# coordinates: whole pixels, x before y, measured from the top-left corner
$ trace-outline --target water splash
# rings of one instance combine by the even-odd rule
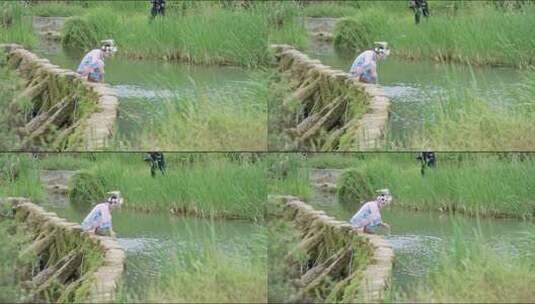
[[[179,94],[184,93],[184,90],[179,91],[175,91],[166,89],[152,89],[145,87],[137,85],[131,85],[123,84],[112,86],[116,91],[117,89],[118,97],[127,99],[131,98],[140,99],[144,99],[153,101],[157,101],[163,99],[173,98],[181,95]]]
[[[406,281],[408,277],[424,277],[432,267],[443,247],[443,239],[435,236],[421,235],[409,235],[392,235],[384,238],[391,244],[396,256],[396,267],[394,270],[394,275],[401,280],[397,281]]]

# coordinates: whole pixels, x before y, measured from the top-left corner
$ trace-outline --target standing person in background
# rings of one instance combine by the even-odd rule
[[[410,8],[412,8],[414,12],[415,16],[415,23],[419,25],[420,21],[422,15],[427,18],[429,15],[429,9],[428,5],[427,0],[411,0],[410,3]]]
[[[150,164],[151,176],[154,177],[156,176],[156,170],[159,169],[163,176],[166,172],[166,168],[165,161],[163,153],[159,152],[149,152],[148,156],[145,159],[145,161],[150,161]]]
[[[91,82],[104,82],[104,67],[105,65],[104,60],[117,52],[117,48],[115,46],[114,40],[109,39],[101,41],[101,48],[92,50],[84,56],[80,64],[77,69],[77,73],[84,77],[87,77],[87,80]]]
[[[158,15],[165,16],[165,7],[166,3],[165,0],[151,0],[152,7],[151,12],[152,19],[153,19]]]
[[[420,154],[417,158],[421,163],[421,175],[424,176],[426,167],[427,168],[435,168],[436,166],[436,156],[434,152],[432,151],[425,151],[420,153]]]
[[[378,79],[377,70],[377,61],[385,59],[390,53],[387,42],[375,42],[375,46],[374,49],[364,51],[355,59],[351,67],[349,72],[351,76],[357,78],[360,82],[376,84]]]

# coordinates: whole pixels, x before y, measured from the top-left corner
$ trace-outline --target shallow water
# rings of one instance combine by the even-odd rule
[[[117,123],[117,137],[122,140],[126,140],[136,147],[136,135],[140,133],[146,124],[157,119],[165,110],[163,102],[167,100],[179,100],[186,97],[194,97],[200,93],[204,95],[222,95],[237,94],[244,89],[243,82],[250,80],[249,72],[239,67],[200,66],[154,60],[134,60],[118,57],[114,57],[106,60],[106,70],[105,81],[117,90],[120,102],[119,109],[119,115]],[[84,54],[66,52],[59,47],[55,48],[46,47],[42,44],[40,48],[34,51],[39,55],[64,68],[75,70]]]
[[[436,269],[437,263],[442,254],[448,254],[446,249],[451,247],[455,233],[462,233],[463,238],[468,242],[475,238],[477,233],[487,243],[498,252],[513,255],[521,254],[522,249],[519,245],[521,233],[531,227],[532,223],[511,219],[496,219],[488,218],[480,219],[458,215],[451,215],[434,212],[414,212],[399,208],[389,208],[382,211],[383,221],[391,225],[391,234],[385,237],[393,248],[395,255],[395,264],[393,270],[393,285],[395,291],[406,291],[411,285],[423,280],[428,273]],[[337,203],[336,196],[317,192],[310,202],[315,208],[323,210],[328,214],[340,220],[348,221],[359,208],[359,203],[352,208],[346,208]]]
[[[253,258],[259,235],[264,233],[262,226],[243,221],[230,221],[201,219],[175,216],[163,213],[153,213],[149,214],[120,209],[113,212],[113,228],[117,235],[118,241],[125,250],[126,254],[126,262],[125,285],[129,294],[134,294],[142,300],[149,283],[154,280],[159,280],[159,275],[164,271],[169,263],[178,264],[187,264],[190,258],[201,255],[208,248],[213,248],[213,244],[228,255],[240,257],[242,259]],[[80,223],[90,210],[90,207],[75,207],[69,203],[66,197],[60,195],[50,196],[49,201],[41,205],[46,209],[54,212],[70,221]]]
[[[473,67],[465,65],[440,63],[429,61],[407,61],[392,57],[378,63],[378,82],[392,101],[388,134],[389,140],[403,143],[410,130],[422,126],[424,121],[432,121],[433,115],[424,107],[432,102],[436,102],[440,99],[457,98],[464,101],[463,96],[477,96],[491,103],[515,103],[509,91],[517,85],[522,78],[522,72],[513,68]],[[314,46],[305,52],[312,58],[321,60],[325,64],[347,72],[355,58],[355,54],[339,54],[330,44],[322,44],[321,47]]]

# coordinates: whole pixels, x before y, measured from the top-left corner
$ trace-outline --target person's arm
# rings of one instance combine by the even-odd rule
[[[99,72],[100,76],[100,82],[103,83],[104,81],[105,72],[104,69],[104,65],[105,65],[103,61],[100,61],[98,67]]]
[[[378,79],[377,70],[377,65],[375,61],[373,61],[370,63],[371,79],[371,83],[376,84],[377,84],[377,77]]]

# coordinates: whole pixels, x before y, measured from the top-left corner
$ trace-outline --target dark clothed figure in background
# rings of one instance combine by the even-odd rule
[[[419,25],[420,21],[422,15],[427,18],[429,15],[429,7],[427,1],[428,0],[411,0],[410,2],[410,6],[413,10],[415,15],[415,23]]]
[[[165,16],[165,4],[166,4],[165,0],[151,0],[152,7],[151,11],[151,15],[153,19],[158,15]]]
[[[150,161],[151,169],[151,177],[155,177],[156,173],[156,169],[157,171],[159,169],[163,176],[164,175],[165,175],[166,168],[165,161],[163,153],[159,152],[149,152],[148,156],[145,159],[145,161]]]
[[[430,151],[425,151],[427,152],[421,152],[417,159],[420,160],[421,164],[421,175],[423,176],[425,173],[425,169],[428,168],[435,168],[436,166],[436,157],[434,152]]]

